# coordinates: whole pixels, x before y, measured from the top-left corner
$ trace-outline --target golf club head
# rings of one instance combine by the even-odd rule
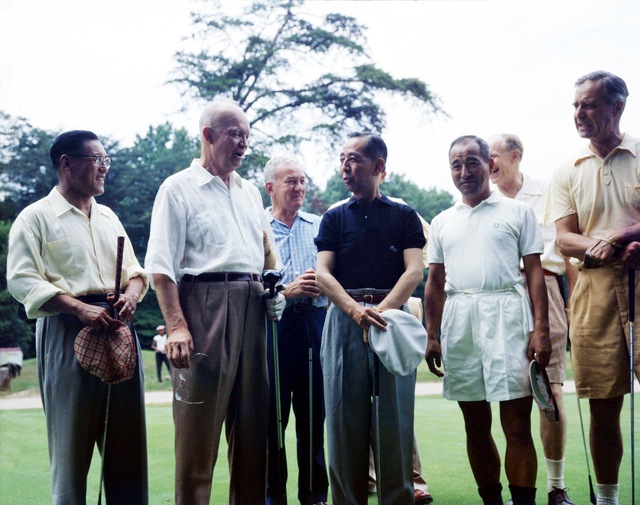
[[[283,286],[279,286],[280,290],[276,288],[276,284],[281,280],[282,274],[278,271],[273,269],[269,269],[262,272],[262,276],[265,287],[269,292],[264,294],[269,298],[272,298],[276,296],[277,292],[281,290]]]

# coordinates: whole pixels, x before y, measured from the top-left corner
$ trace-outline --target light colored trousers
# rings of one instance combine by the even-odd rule
[[[87,477],[96,443],[102,453],[102,445],[108,385],[86,371],[78,364],[74,350],[75,337],[84,325],[74,316],[64,314],[37,319],[36,336],[38,375],[47,425],[51,470],[53,505],[85,505],[87,492]],[[111,385],[104,470],[104,495],[107,504],[144,505],[148,503],[147,456],[143,387],[144,383],[139,344],[137,340],[138,361],[133,378],[123,383]],[[99,488],[99,481],[89,484],[89,490],[95,488],[96,502]],[[108,304],[95,304],[108,308]]]
[[[376,440],[376,411],[373,399],[373,375],[375,363],[378,359],[363,341],[362,331],[355,322],[334,305],[329,308],[323,334],[321,357],[324,379],[328,456],[332,500],[335,505],[367,504],[369,448],[371,444],[375,454],[380,454],[377,470],[377,490],[383,505],[413,505],[413,431],[415,388],[415,373],[405,377],[393,376],[379,363],[379,421],[380,441]]]

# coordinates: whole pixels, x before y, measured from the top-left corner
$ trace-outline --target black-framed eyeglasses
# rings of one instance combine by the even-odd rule
[[[69,155],[67,156],[74,157],[82,157],[93,158],[94,162],[96,166],[100,166],[104,164],[106,168],[110,168],[112,160],[111,158],[107,156],[95,155],[87,155],[81,154],[83,155]]]

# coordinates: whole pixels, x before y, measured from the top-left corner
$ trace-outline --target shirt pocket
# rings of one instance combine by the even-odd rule
[[[194,226],[197,228],[196,233],[201,236],[203,245],[219,245],[223,244],[229,240],[229,230],[223,216],[218,213],[211,211],[207,211],[198,214],[194,216]]]
[[[83,272],[88,261],[86,253],[81,243],[81,239],[73,237],[66,238],[46,243],[44,245],[44,260],[47,275],[58,275],[64,278],[69,277]]]

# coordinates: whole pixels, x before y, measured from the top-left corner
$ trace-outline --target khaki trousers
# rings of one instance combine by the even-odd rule
[[[180,302],[194,342],[194,354],[201,353],[206,354],[196,358],[189,372],[182,371],[184,381],[179,378],[180,369],[171,368],[174,388],[182,386],[188,391],[187,403],[176,400],[174,394],[173,409],[175,428],[176,478],[176,505],[209,505],[214,467],[217,459],[222,425],[225,423],[230,473],[229,505],[253,505],[266,502],[266,468],[269,389],[266,354],[265,314],[262,298],[263,287],[260,282],[231,282],[179,283]]]

